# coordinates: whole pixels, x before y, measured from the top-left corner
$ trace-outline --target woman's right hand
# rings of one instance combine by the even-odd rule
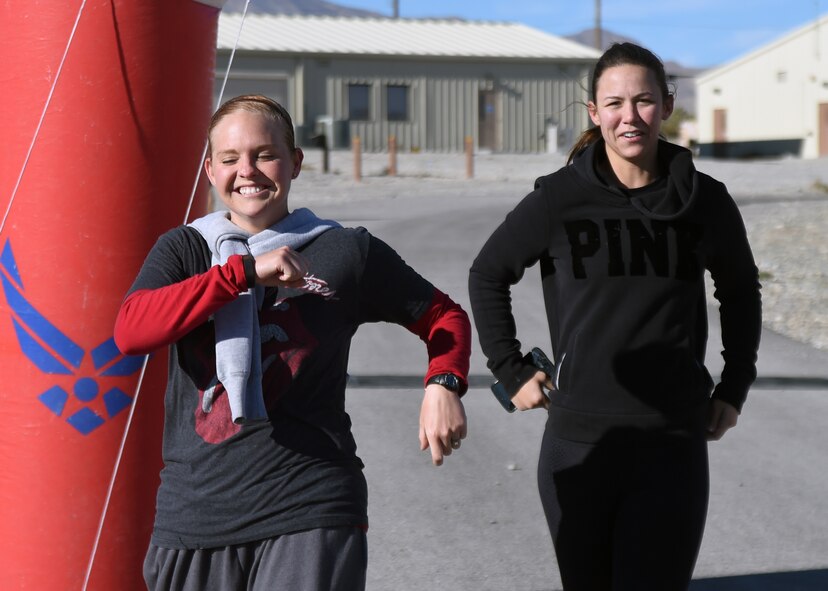
[[[283,287],[298,288],[303,286],[309,269],[306,259],[301,254],[287,246],[283,246],[255,257],[256,283],[271,287]]]
[[[550,402],[543,389],[545,387],[550,390],[553,388],[552,381],[550,377],[539,369],[534,376],[525,383],[511,399],[516,408],[521,411],[539,408],[548,409]]]

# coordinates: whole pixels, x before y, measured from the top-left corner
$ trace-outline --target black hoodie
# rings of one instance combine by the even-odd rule
[[[659,162],[663,177],[645,188],[630,190],[608,184],[596,172],[597,157],[606,157],[602,140],[580,152],[570,165],[537,180],[534,189],[492,234],[471,267],[469,282],[471,305],[482,349],[492,372],[513,395],[536,371],[523,359],[511,311],[510,286],[520,281],[525,269],[539,261],[551,342],[558,369],[558,388],[551,395],[549,427],[561,438],[594,442],[613,427],[653,429],[701,428],[710,393],[740,410],[756,374],[755,365],[761,329],[761,306],[758,275],[739,211],[723,184],[695,170],[690,151],[663,141],[658,144]],[[704,364],[707,336],[704,270],[710,270],[720,308],[725,367],[716,389]]]

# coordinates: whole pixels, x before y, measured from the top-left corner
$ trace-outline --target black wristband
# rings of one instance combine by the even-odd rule
[[[243,255],[242,257],[245,276],[248,288],[249,289],[253,288],[256,284],[256,279],[255,258],[251,255]]]
[[[449,373],[445,373],[443,374],[438,374],[431,377],[427,380],[426,385],[434,384],[438,384],[449,390],[459,394],[462,387],[462,381],[456,375]]]

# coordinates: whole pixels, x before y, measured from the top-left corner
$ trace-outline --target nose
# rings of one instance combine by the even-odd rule
[[[629,123],[638,121],[640,118],[637,107],[636,103],[632,102],[626,102],[622,110],[622,117],[624,123]]]
[[[247,178],[253,176],[256,172],[256,168],[252,159],[248,157],[241,157],[239,160],[238,174],[243,177]]]

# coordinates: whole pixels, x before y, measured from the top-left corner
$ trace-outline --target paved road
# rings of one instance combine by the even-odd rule
[[[476,341],[472,361],[473,389],[464,397],[471,431],[462,448],[440,468],[431,467],[429,455],[418,450],[417,426],[421,389],[419,382],[426,360],[421,341],[394,326],[364,326],[355,339],[350,370],[354,379],[347,395],[360,455],[365,462],[370,494],[369,591],[450,589],[454,591],[545,591],[561,589],[551,544],[536,493],[535,466],[545,416],[540,412],[505,414],[484,386],[490,380]],[[767,331],[760,354],[760,376],[737,428],[711,447],[712,485],[708,524],[692,590],[811,591],[828,589],[828,436],[823,426],[828,416],[828,354]],[[468,309],[467,268],[483,241],[520,195],[509,196],[505,186],[429,181],[391,194],[377,182],[367,180],[361,188],[340,179],[349,188],[348,197],[303,201],[299,183],[292,194],[293,206],[310,205],[321,215],[333,217],[349,225],[362,225],[392,244],[405,259]],[[536,271],[532,269],[514,294],[519,332],[525,344],[548,348]],[[713,325],[709,357],[712,373],[718,372],[718,332]],[[313,181],[304,190],[311,195]]]

